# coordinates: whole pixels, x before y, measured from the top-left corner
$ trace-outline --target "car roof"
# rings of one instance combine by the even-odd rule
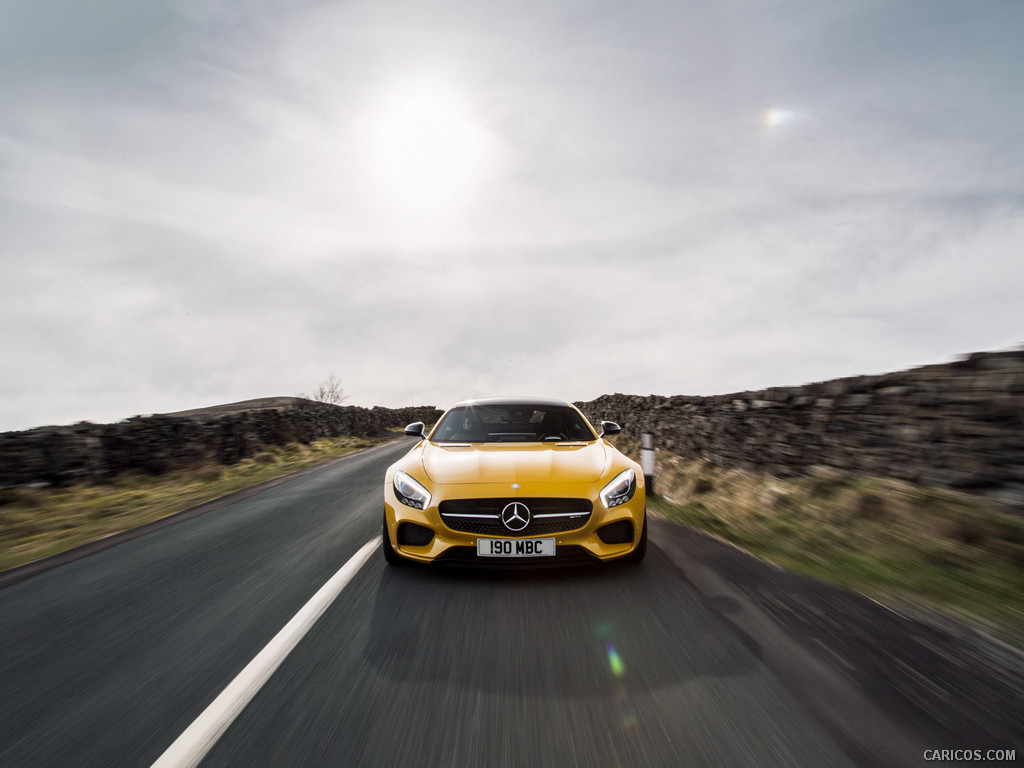
[[[487,398],[478,398],[465,400],[457,403],[452,407],[484,405],[504,406],[509,405],[544,406],[567,406],[571,404],[566,401],[557,398],[543,397],[491,397]]]

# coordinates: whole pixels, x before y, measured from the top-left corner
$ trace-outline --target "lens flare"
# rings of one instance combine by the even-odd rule
[[[614,676],[619,677],[624,674],[624,666],[622,661],[616,650],[612,644],[608,643],[606,647],[611,670]]]

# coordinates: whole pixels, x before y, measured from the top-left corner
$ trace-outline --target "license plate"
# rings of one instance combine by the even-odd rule
[[[477,539],[477,554],[481,557],[518,557],[541,556],[555,556],[555,538],[525,539],[512,540],[508,539],[482,539]]]

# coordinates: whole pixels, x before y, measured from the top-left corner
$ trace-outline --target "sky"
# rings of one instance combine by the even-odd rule
[[[1017,0],[673,0],[667,2],[604,0],[285,2],[281,0],[0,0],[0,431],[122,418],[311,391],[332,372],[342,380],[350,405],[448,405],[468,397],[532,393],[585,401],[606,393],[711,395],[902,369],[1024,343],[1024,5]]]

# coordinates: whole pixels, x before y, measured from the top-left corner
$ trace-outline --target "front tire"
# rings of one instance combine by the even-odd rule
[[[386,518],[385,516],[382,527],[382,553],[387,564],[391,566],[399,566],[404,564],[404,560],[394,549],[390,542]]]
[[[633,551],[622,559],[628,563],[639,563],[643,561],[646,554],[648,534],[647,529],[647,515],[645,510],[643,525],[639,542]]]

